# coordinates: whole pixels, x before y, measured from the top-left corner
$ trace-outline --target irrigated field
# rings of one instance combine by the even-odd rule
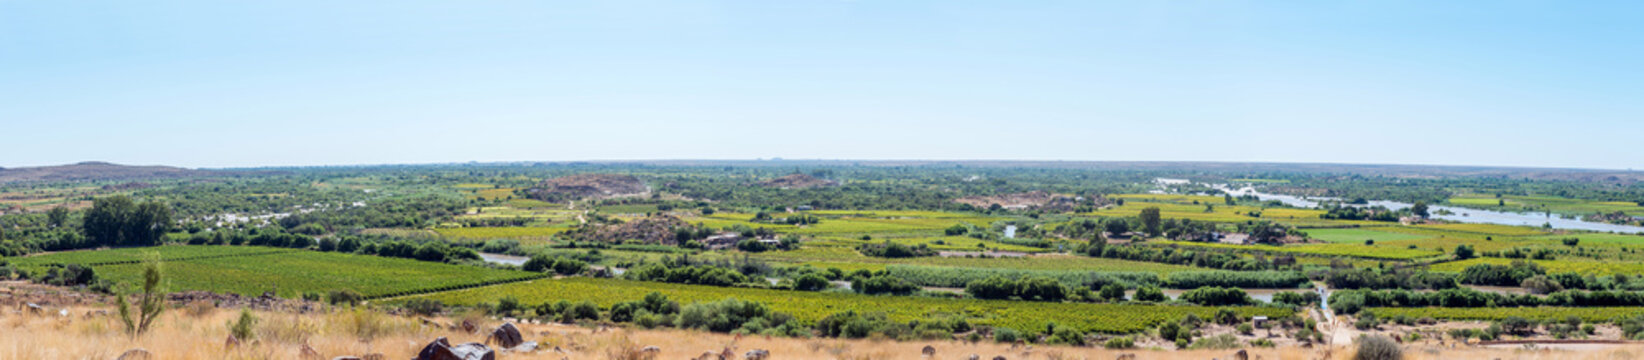
[[[281,296],[296,297],[306,292],[323,293],[331,290],[350,289],[369,297],[396,295],[453,289],[540,277],[541,274],[384,257],[256,247],[216,246],[170,246],[157,248],[177,254],[239,253],[234,256],[195,257],[164,261],[162,265],[170,291],[198,290],[247,295],[259,295],[266,291],[273,291]],[[137,263],[93,266],[99,277],[129,284],[139,284],[143,264]],[[56,262],[76,262],[80,259],[92,264],[109,258],[101,256],[87,256],[76,259],[56,260]]]
[[[495,301],[511,296],[528,305],[561,300],[590,301],[606,308],[618,302],[637,300],[652,292],[658,292],[682,303],[714,301],[732,297],[765,303],[774,311],[787,313],[805,321],[815,321],[832,314],[852,310],[859,312],[884,312],[894,321],[904,322],[925,319],[944,314],[973,316],[981,323],[1018,329],[1043,329],[1047,323],[1076,327],[1088,331],[1119,333],[1142,331],[1157,323],[1178,320],[1190,313],[1208,319],[1217,311],[1212,307],[1147,305],[1126,305],[949,299],[902,296],[870,296],[850,294],[719,287],[591,278],[566,278],[524,282],[418,296],[439,300],[445,303],[467,305]],[[1243,307],[1237,309],[1244,315],[1284,316],[1292,312],[1286,309]]]

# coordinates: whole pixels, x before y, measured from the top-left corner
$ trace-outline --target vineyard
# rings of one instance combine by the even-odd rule
[[[1339,256],[1372,259],[1409,260],[1424,258],[1442,255],[1441,251],[1432,250],[1412,249],[1406,247],[1384,246],[1372,246],[1360,244],[1331,244],[1275,246],[1267,245],[1240,245],[1217,243],[1209,243],[1170,241],[1158,241],[1150,243],[1188,247],[1197,247],[1223,249],[1235,249],[1261,251],[1275,253],[1285,253],[1328,256]]]
[[[107,250],[62,252],[19,258],[11,258],[7,260],[22,266],[34,266],[52,264],[106,265],[136,263],[153,258],[158,260],[171,261],[211,258],[266,255],[303,251],[294,249],[248,246],[161,246],[157,247],[105,249]]]
[[[162,266],[171,291],[197,290],[257,296],[266,291],[275,291],[279,296],[295,297],[305,293],[317,293],[345,289],[356,291],[368,297],[390,296],[448,290],[542,277],[538,274],[384,257],[305,251],[296,251],[237,257],[212,257],[162,262]],[[138,283],[143,264],[119,264],[93,267],[99,276],[117,282]],[[221,246],[208,246],[212,248],[236,248]]]
[[[1178,320],[1190,314],[1210,319],[1218,308],[1190,306],[1090,304],[948,299],[902,296],[874,296],[821,292],[808,292],[670,284],[609,279],[568,278],[564,279],[529,281],[482,288],[438,293],[417,296],[454,304],[468,305],[495,301],[511,296],[528,305],[564,300],[593,302],[604,308],[619,302],[637,300],[652,292],[659,292],[680,303],[715,301],[731,297],[768,304],[773,311],[788,313],[803,321],[812,322],[832,314],[847,311],[886,313],[891,320],[903,322],[925,319],[944,314],[958,314],[975,318],[977,323],[1020,329],[1042,329],[1049,323],[1108,333],[1129,333],[1143,331],[1158,323]],[[1288,315],[1292,310],[1275,308],[1237,307],[1242,316],[1262,315],[1276,317]]]
[[[1644,316],[1644,307],[1545,307],[1523,308],[1451,308],[1426,307],[1422,308],[1375,308],[1367,309],[1379,317],[1391,317],[1404,316],[1410,318],[1428,318],[1448,320],[1469,320],[1496,321],[1511,317],[1517,317],[1535,320],[1561,320],[1574,316],[1588,322],[1607,322],[1612,320]]]

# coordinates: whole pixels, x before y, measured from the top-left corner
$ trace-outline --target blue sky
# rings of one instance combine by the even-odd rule
[[[318,2],[298,1],[100,2],[0,0],[0,166],[46,165],[90,160],[197,167],[612,159],[1012,159],[1258,161],[1644,168],[1644,3],[1620,1],[1349,1],[649,1],[472,1]]]

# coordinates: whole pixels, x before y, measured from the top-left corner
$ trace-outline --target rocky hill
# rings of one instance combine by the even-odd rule
[[[1036,208],[1054,211],[1067,211],[1078,205],[1079,199],[1067,196],[1048,193],[1043,191],[1032,191],[1023,193],[1006,194],[991,196],[974,196],[955,199],[955,202],[967,204],[984,210],[998,204],[1001,208],[1015,210]],[[1098,206],[1105,204],[1106,200],[1099,197],[1095,199],[1086,199],[1087,203]]]
[[[131,166],[100,162],[83,162],[75,164],[54,166],[7,168],[0,168],[0,183],[18,182],[87,181],[105,181],[199,177],[229,175],[229,172],[198,170],[166,166]]]
[[[565,237],[580,241],[594,241],[612,243],[618,243],[630,240],[638,240],[648,244],[661,244],[676,245],[675,228],[690,228],[690,224],[676,217],[665,215],[656,215],[632,220],[623,223],[583,227],[564,234]]]
[[[819,179],[809,175],[798,173],[762,181],[758,185],[769,187],[786,188],[807,188],[839,185],[835,181],[823,179]]]
[[[553,202],[591,198],[604,198],[643,194],[648,192],[649,188],[638,178],[627,175],[605,174],[578,174],[545,180],[536,187],[529,190],[530,197],[540,200]]]

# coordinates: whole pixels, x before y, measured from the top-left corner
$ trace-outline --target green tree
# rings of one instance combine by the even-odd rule
[[[1428,205],[1423,201],[1417,201],[1412,205],[1411,210],[1412,214],[1420,217],[1425,218],[1429,216]]]
[[[47,213],[48,217],[48,225],[55,228],[64,226],[69,216],[69,210],[63,206],[52,207]]]
[[[122,195],[94,199],[92,208],[86,211],[82,225],[84,231],[97,245],[112,246],[141,246],[158,245],[171,223],[171,210],[166,204],[155,202],[135,203],[131,198]]]
[[[1160,236],[1162,218],[1160,209],[1156,207],[1149,207],[1141,210],[1139,217],[1142,222],[1144,230],[1149,236]]]
[[[1463,244],[1464,245],[1458,245],[1454,251],[1454,254],[1457,260],[1464,260],[1472,258],[1475,256],[1475,251],[1471,246]]]

